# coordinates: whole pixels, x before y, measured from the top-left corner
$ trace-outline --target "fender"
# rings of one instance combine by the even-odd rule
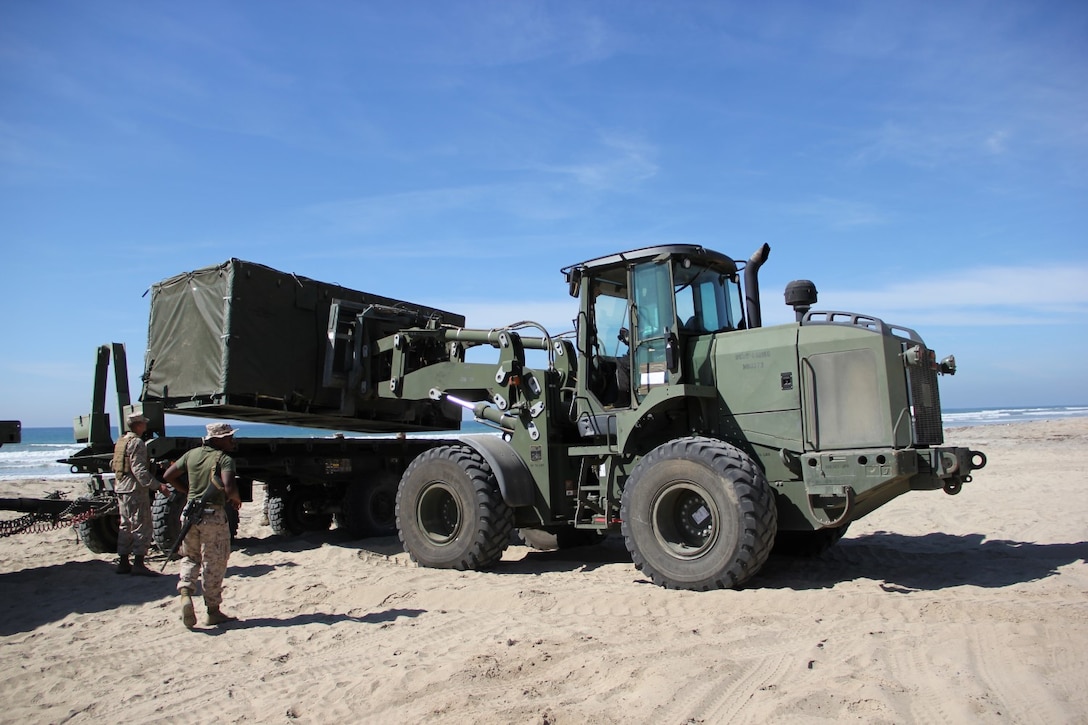
[[[454,437],[460,442],[469,446],[483,457],[490,466],[499,486],[502,496],[507,505],[514,507],[531,505],[535,502],[536,485],[532,476],[526,465],[510,444],[498,436],[489,434],[468,434]]]

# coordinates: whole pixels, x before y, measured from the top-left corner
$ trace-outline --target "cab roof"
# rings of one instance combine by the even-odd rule
[[[580,276],[590,271],[618,266],[625,266],[661,257],[688,257],[694,263],[717,269],[722,272],[731,274],[737,271],[736,261],[727,256],[699,245],[673,244],[646,247],[599,257],[566,267],[561,270],[569,279],[573,272]]]

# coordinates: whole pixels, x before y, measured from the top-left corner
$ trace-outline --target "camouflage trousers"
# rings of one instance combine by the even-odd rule
[[[195,595],[198,581],[202,583],[204,601],[208,608],[218,608],[222,602],[223,581],[230,553],[230,530],[225,513],[220,507],[205,513],[200,523],[194,525],[188,532],[180,549],[182,555],[178,588],[179,592],[184,588],[189,588]]]
[[[150,499],[147,489],[139,488],[131,493],[117,493],[117,497],[120,521],[119,525],[117,551],[118,555],[126,557],[131,554],[140,557],[145,556],[152,537],[152,521]]]

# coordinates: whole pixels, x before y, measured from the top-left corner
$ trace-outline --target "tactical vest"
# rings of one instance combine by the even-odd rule
[[[120,476],[131,471],[128,453],[128,445],[136,436],[131,432],[127,432],[122,438],[117,441],[111,463],[111,470],[116,476]]]

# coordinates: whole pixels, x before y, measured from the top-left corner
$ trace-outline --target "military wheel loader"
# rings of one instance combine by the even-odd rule
[[[423,566],[469,569],[487,567],[500,558],[511,529],[620,531],[636,566],[660,586],[701,590],[741,586],[758,572],[777,541],[786,550],[814,553],[836,542],[850,523],[909,490],[943,489],[954,495],[987,460],[982,452],[944,446],[937,375],[955,373],[954,357],[938,362],[917,333],[862,314],[812,310],[817,291],[810,281],[791,282],[785,293],[797,319],[791,324],[762,327],[757,273],[770,251],[766,244],[744,264],[744,294],[735,260],[698,246],[668,244],[602,257],[563,269],[578,311],[573,337],[523,336],[513,329],[488,331],[447,328],[401,330],[381,344],[392,353],[391,373],[376,386],[383,398],[454,403],[502,429],[501,438],[473,439],[431,449],[412,461],[402,478],[397,499],[397,526],[407,552]],[[486,344],[498,350],[497,364],[464,363],[464,347]],[[408,364],[419,349],[446,347],[450,359],[415,368]],[[525,350],[545,350],[547,366],[529,369]]]
[[[766,244],[743,262],[700,246],[675,244],[651,247],[600,257],[561,269],[577,308],[573,332],[554,336],[535,322],[520,322],[501,329],[469,329],[458,315],[319,283],[238,260],[172,278],[154,286],[141,408],[154,422],[165,412],[396,435],[392,438],[344,438],[340,454],[323,454],[309,473],[298,451],[278,455],[275,440],[263,445],[261,463],[252,475],[276,473],[302,511],[324,519],[380,486],[395,493],[395,529],[413,561],[430,568],[485,569],[499,561],[515,530],[579,544],[620,532],[637,568],[659,586],[699,590],[742,586],[756,575],[773,549],[816,554],[839,540],[851,523],[907,491],[941,489],[953,495],[987,462],[983,452],[944,445],[937,376],[956,373],[954,357],[938,360],[915,331],[860,313],[815,310],[816,288],[809,280],[791,282],[784,294],[796,317],[790,324],[762,326],[758,273],[771,251]],[[496,433],[427,438],[428,431],[456,431],[466,410]],[[468,362],[471,348],[490,349],[490,362]],[[330,485],[329,476],[342,473],[345,460],[351,476]],[[354,446],[368,447],[366,456],[351,457]]]

